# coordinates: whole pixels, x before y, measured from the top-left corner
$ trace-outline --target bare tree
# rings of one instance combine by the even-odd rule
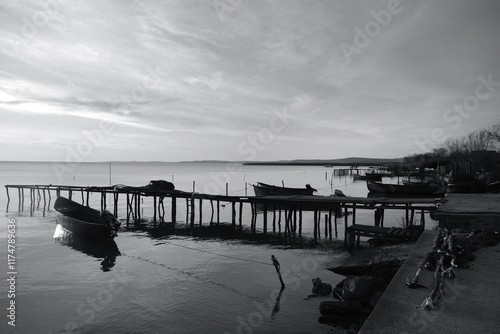
[[[483,129],[481,130],[475,131],[466,136],[457,138],[451,138],[444,142],[444,147],[448,156],[455,164],[455,173],[463,171],[466,175],[482,169],[481,165],[485,158],[490,154],[489,152],[495,148],[495,144],[496,142],[489,129]]]

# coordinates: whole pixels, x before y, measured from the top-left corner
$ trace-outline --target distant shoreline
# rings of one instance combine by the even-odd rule
[[[268,165],[297,166],[323,166],[327,165],[338,166],[376,166],[388,164],[399,164],[403,162],[403,158],[386,159],[378,158],[349,157],[351,158],[333,159],[305,159],[287,160],[265,161],[243,161],[209,160],[176,161],[141,161],[137,160],[121,161],[87,161],[77,162],[78,164],[95,163],[101,164],[118,163],[161,163],[174,164],[197,163],[217,164],[218,163],[229,163],[247,165]],[[12,161],[4,160],[0,163],[67,163],[64,161]]]
[[[364,166],[392,164],[399,164],[403,162],[403,158],[389,159],[367,158],[346,158],[342,159],[320,160],[293,160],[271,161],[244,162],[243,165],[272,165],[295,166],[324,166],[328,165],[335,166]]]

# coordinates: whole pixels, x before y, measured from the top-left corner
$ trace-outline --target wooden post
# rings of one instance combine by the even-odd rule
[[[176,197],[174,195],[171,199],[171,222],[174,224],[176,224],[177,205]],[[163,206],[163,202],[162,200],[162,204]]]
[[[191,203],[190,201],[191,209],[190,221],[191,229],[194,230],[195,211],[195,206],[194,191],[191,197]],[[194,185],[194,180],[193,183]]]
[[[281,238],[281,209],[279,209],[278,214],[278,237]]]
[[[217,224],[221,223],[220,222],[220,202],[221,201],[217,200]]]
[[[351,226],[352,225],[356,224],[356,203],[353,203],[353,211],[352,218],[352,222]]]
[[[263,230],[264,236],[267,236],[267,203],[265,203],[263,209]]]
[[[335,232],[335,238],[338,238],[338,233],[337,218],[337,210],[339,209],[335,209],[334,216],[334,222],[335,226],[334,224]]]
[[[303,207],[299,206],[299,238],[302,238],[302,225],[303,221],[302,212],[302,208]]]
[[[235,230],[236,226],[236,202],[233,201],[231,204],[232,210],[232,221],[233,231]]]
[[[318,216],[317,210],[314,210],[314,219],[313,217],[314,223],[314,240],[316,243],[317,239],[317,214]]]
[[[166,197],[161,196],[160,199],[161,206],[162,210],[161,219],[161,223],[165,223],[165,216],[164,199]],[[173,215],[172,219],[172,223],[175,224],[176,222],[176,208],[174,208],[175,204],[175,201],[172,205],[172,215]]]
[[[126,221],[127,229],[129,228],[129,224],[130,208],[130,195],[128,192],[126,195]],[[87,191],[87,207],[88,205],[88,195],[89,193]]]
[[[35,190],[30,188],[30,216],[32,216],[33,212],[33,205],[34,207],[33,200],[34,194],[33,190]]]
[[[141,220],[141,195],[139,194],[137,194],[137,213],[138,223],[140,226]],[[106,209],[106,197],[104,197],[104,206]]]
[[[200,198],[199,201],[199,226],[203,225],[202,224],[202,198]]]
[[[345,224],[344,224],[345,229],[344,244],[346,249],[348,249],[347,241],[348,237],[348,210],[346,206],[344,209],[344,218]]]
[[[214,211],[215,213],[214,208],[213,201],[211,198],[210,202],[211,208],[211,212],[210,225],[214,224],[213,223]]]
[[[46,200],[46,198],[45,189],[46,188],[42,189],[43,195],[43,200],[44,204],[42,205],[44,205],[43,216],[45,217]],[[48,206],[47,209],[49,209]]]
[[[282,278],[280,271],[280,265],[277,259],[276,259],[273,254],[271,257],[273,264],[274,265],[280,281],[283,290],[285,287],[285,285]]]
[[[321,223],[320,225],[321,221],[321,211],[318,211],[316,226],[317,225],[318,240],[319,239],[320,241],[321,237]]]
[[[114,214],[117,219],[118,216],[118,204],[119,194],[120,193],[116,192],[114,194]],[[83,192],[82,195],[83,197]]]
[[[243,202],[240,202],[239,205],[239,228],[241,232],[242,230],[242,222],[243,206]]]
[[[153,219],[153,224],[154,228],[156,228],[157,218],[157,199],[155,194],[153,197],[154,202],[153,205],[154,214]]]
[[[252,233],[253,231],[253,227],[254,221],[256,214],[256,208],[254,203],[250,203],[251,211],[251,226],[250,226]]]
[[[328,219],[329,235],[329,239],[332,240],[332,209],[331,207],[329,208]]]
[[[276,206],[277,205],[273,204],[273,210],[272,208],[273,212],[273,236],[275,235],[276,231]]]
[[[324,230],[325,240],[328,236],[328,214],[325,214],[324,219]]]
[[[423,208],[421,211],[421,224],[423,229],[425,230],[425,216]]]
[[[407,206],[405,210],[406,221],[405,225],[406,227],[409,226],[409,210]]]
[[[294,237],[296,236],[297,228],[297,208],[295,205],[293,208],[293,233]]]

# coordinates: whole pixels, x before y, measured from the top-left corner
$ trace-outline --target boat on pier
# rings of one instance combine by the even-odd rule
[[[370,192],[379,193],[389,194],[418,195],[440,195],[445,193],[445,189],[439,185],[433,184],[422,183],[402,184],[404,185],[396,184],[390,184],[374,181],[367,180],[367,187]]]
[[[361,174],[353,174],[353,177],[354,181],[372,180],[373,181],[381,181],[383,176],[379,173],[367,173],[363,175]]]
[[[69,231],[74,235],[80,238],[102,240],[113,239],[117,234],[120,224],[113,214],[107,210],[99,211],[75,202],[64,197],[58,197],[54,204],[54,210],[57,212],[56,216],[57,222],[65,229]]]
[[[257,185],[253,185],[254,189],[255,195],[260,197],[265,196],[280,196],[301,195],[313,195],[317,190],[313,188],[308,184],[303,188],[295,188],[275,186],[260,182],[258,182]]]

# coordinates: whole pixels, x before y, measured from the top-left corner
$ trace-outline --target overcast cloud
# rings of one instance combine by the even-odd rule
[[[458,136],[500,122],[499,2],[494,0],[432,0],[301,1],[293,0],[271,1],[240,0],[114,1],[3,1],[0,5],[0,146],[3,160],[64,160],[70,147],[74,148],[94,134],[95,145],[85,159],[89,161],[122,160],[262,160],[328,158],[355,156],[394,158],[437,147],[446,136]],[[103,120],[107,122],[109,132],[102,130]]]

